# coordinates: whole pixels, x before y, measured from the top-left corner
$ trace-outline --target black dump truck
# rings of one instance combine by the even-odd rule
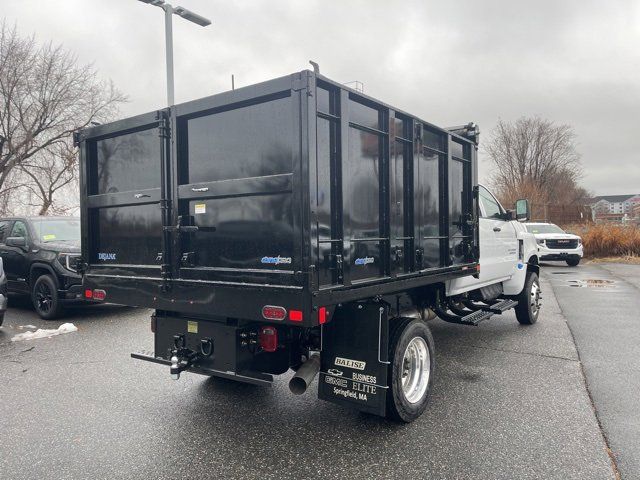
[[[150,327],[155,336],[154,352],[136,352],[131,357],[167,365],[174,379],[186,371],[257,384],[271,384],[273,376],[296,370],[289,387],[296,395],[304,392],[319,372],[319,398],[403,421],[412,421],[424,411],[433,376],[434,344],[426,320],[436,312],[445,321],[473,325],[518,303],[494,284],[456,296],[451,303],[446,284],[462,278],[479,281],[479,200],[477,182],[477,128],[473,123],[447,131],[308,70],[302,72],[81,131],[75,138],[80,147],[83,291],[87,298],[154,309]],[[512,263],[530,273],[536,266],[518,252]],[[523,318],[522,323],[535,322],[533,306]],[[505,211],[503,221],[513,220],[513,212]]]

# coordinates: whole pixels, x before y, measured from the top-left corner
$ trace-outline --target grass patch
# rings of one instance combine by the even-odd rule
[[[606,258],[615,257],[619,259],[628,259],[628,263],[636,263],[640,257],[640,228],[636,226],[625,226],[602,224],[586,226],[582,225],[568,228],[568,230],[578,235],[582,238],[585,256],[591,258]]]

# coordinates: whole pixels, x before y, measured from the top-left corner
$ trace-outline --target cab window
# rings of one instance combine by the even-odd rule
[[[16,221],[11,231],[10,237],[22,237],[26,238],[28,236],[27,233],[27,228],[24,222],[20,221]]]
[[[9,235],[8,234],[9,232],[10,222],[6,221],[0,221],[0,244],[4,244],[5,240]]]
[[[482,209],[483,213],[483,217],[488,218],[492,218],[499,219],[502,212],[500,205],[490,192],[483,186],[479,186],[479,199]]]

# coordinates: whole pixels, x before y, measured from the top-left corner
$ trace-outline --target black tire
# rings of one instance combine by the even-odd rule
[[[519,304],[515,307],[516,317],[519,323],[525,325],[531,325],[536,323],[539,314],[541,293],[538,275],[534,272],[527,272],[525,283],[523,289],[516,299]]]
[[[5,313],[3,312],[4,313],[0,313],[0,325],[1,327],[4,321]]]
[[[389,356],[390,362],[388,376],[387,409],[387,417],[394,420],[409,423],[418,418],[425,410],[429,399],[435,366],[434,343],[432,335],[426,323],[422,320],[409,318],[401,318],[392,323],[392,328],[390,337]],[[423,386],[426,382],[426,390],[417,389],[409,393],[418,397],[409,399],[403,389],[402,378],[407,376],[407,362],[405,355],[408,346],[415,339],[421,339],[416,341],[422,348],[426,347],[429,362],[427,379],[423,379]],[[426,368],[421,370],[426,373]]]
[[[575,257],[577,258],[570,258],[566,260],[567,265],[570,266],[574,267],[578,265],[579,264],[581,259],[580,257]]]
[[[37,278],[32,287],[32,302],[35,310],[42,319],[47,320],[52,320],[57,318],[63,313],[63,308],[58,295],[58,290],[56,280],[50,275],[46,274]]]

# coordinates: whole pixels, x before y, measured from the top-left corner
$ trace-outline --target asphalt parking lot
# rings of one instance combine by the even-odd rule
[[[148,311],[112,306],[77,309],[67,320],[77,325],[79,331],[47,339],[16,342],[9,341],[25,325],[53,328],[64,322],[41,322],[25,303],[14,301],[0,332],[0,367],[3,373],[0,388],[0,469],[3,478],[306,478],[595,479],[615,478],[616,473],[584,381],[583,368],[570,330],[550,286],[551,273],[543,276],[544,306],[538,323],[531,327],[520,326],[511,311],[476,328],[447,324],[438,320],[430,323],[436,343],[436,375],[430,407],[420,419],[410,425],[400,425],[317,400],[314,386],[305,396],[293,397],[287,389],[289,374],[279,378],[270,389],[185,373],[177,383],[169,378],[168,367],[132,360],[129,352],[152,347]],[[563,300],[565,313],[571,300]]]
[[[613,454],[622,478],[640,479],[640,414],[638,407],[640,400],[640,287],[640,265],[609,264],[597,265],[590,264],[574,269],[550,266],[544,270],[552,285],[563,313],[574,336],[590,394],[605,436]]]

